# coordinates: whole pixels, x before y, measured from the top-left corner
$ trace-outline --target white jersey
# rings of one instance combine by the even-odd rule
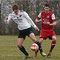
[[[8,22],[8,24],[11,19],[16,23],[18,24],[18,28],[19,30],[23,30],[31,27],[32,25],[32,27],[36,27],[36,26],[32,20],[29,16],[25,11],[19,11],[18,15],[17,15],[13,12],[10,14],[9,14],[7,22]]]

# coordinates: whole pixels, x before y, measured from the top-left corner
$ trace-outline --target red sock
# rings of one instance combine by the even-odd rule
[[[56,41],[52,41],[50,52],[52,52],[52,51],[56,44]]]
[[[35,51],[35,55],[36,57],[39,50],[37,51]]]

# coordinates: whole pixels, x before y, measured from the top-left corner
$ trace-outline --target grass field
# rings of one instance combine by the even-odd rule
[[[17,38],[19,37],[15,36],[0,36],[0,60],[23,60],[24,54],[21,52],[19,50],[16,45],[17,45]],[[26,60],[60,60],[60,36],[58,34],[57,37],[57,43],[54,49],[50,58],[44,57],[42,57],[38,52],[38,58],[36,59],[31,58],[34,56],[34,52],[32,51],[31,51],[30,47],[33,42],[32,42],[30,38],[26,37],[26,38],[23,44],[25,48],[26,48],[29,53],[31,57]],[[47,40],[43,42],[42,46],[45,53],[47,54],[49,50],[51,42],[51,40],[50,42],[47,38]],[[38,40],[39,38],[39,36],[35,36],[37,37]]]

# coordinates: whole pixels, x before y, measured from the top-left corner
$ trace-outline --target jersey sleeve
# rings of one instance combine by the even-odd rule
[[[40,13],[37,17],[38,20],[41,19],[41,11]]]
[[[24,12],[24,16],[31,25],[32,27],[36,27],[36,25],[35,24],[26,12]]]
[[[52,21],[56,21],[55,15],[53,13],[52,16]]]

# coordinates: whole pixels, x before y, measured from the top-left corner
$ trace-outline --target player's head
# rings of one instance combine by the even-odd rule
[[[51,10],[50,9],[50,5],[49,4],[45,4],[44,6],[44,10],[47,11]]]
[[[19,8],[20,7],[16,4],[15,3],[12,7],[13,10],[15,14],[18,14]]]

